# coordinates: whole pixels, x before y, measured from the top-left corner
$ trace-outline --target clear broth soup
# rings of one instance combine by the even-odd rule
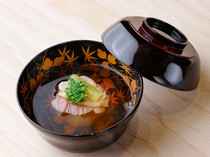
[[[80,72],[76,75],[84,75],[89,77],[93,79],[96,83],[101,85],[105,89],[107,93],[110,97],[109,106],[103,113],[97,114],[92,111],[91,112],[81,116],[76,116],[64,113],[60,113],[52,107],[51,102],[55,97],[58,83],[62,81],[66,81],[70,75],[61,77],[50,81],[44,84],[40,84],[37,88],[33,98],[33,110],[34,116],[38,124],[44,128],[53,132],[75,136],[91,134],[107,129],[125,118],[127,114],[129,114],[132,109],[127,105],[132,102],[131,91],[127,83],[121,74],[120,74],[115,70],[111,68],[105,68],[101,65],[94,65],[89,64],[80,66]]]

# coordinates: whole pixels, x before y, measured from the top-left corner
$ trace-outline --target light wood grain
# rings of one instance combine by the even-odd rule
[[[210,0],[197,1],[195,0],[190,1],[166,0],[152,1],[142,0],[115,0],[76,0],[38,0],[34,1],[24,0],[0,0],[0,101],[0,156],[8,157],[9,156],[41,156],[45,157],[60,156],[66,157],[74,156],[78,157],[103,156],[117,156],[129,157],[133,156],[156,157],[205,157],[210,156],[210,71],[209,65],[210,53]],[[155,17],[164,20],[180,29],[188,38],[198,52],[201,60],[201,76],[199,86],[196,90],[189,92],[183,92],[171,90],[154,84],[144,78],[144,93],[140,107],[132,120],[128,130],[118,141],[109,147],[97,152],[86,154],[75,154],[62,151],[52,146],[41,138],[38,133],[28,122],[23,116],[18,106],[16,99],[16,85],[19,75],[26,64],[39,52],[55,44],[67,41],[79,39],[86,39],[101,40],[100,36],[106,28],[116,21],[123,17],[132,15],[150,17]]]

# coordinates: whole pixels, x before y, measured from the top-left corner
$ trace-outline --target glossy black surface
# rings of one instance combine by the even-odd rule
[[[140,28],[137,30],[140,35],[151,44],[159,48],[174,54],[180,54],[182,53],[184,48],[187,44],[187,39],[183,33],[171,25],[165,22],[158,19],[152,18],[145,18]],[[130,23],[131,23],[132,26],[132,20]],[[133,20],[137,20],[139,19],[135,19]]]
[[[82,153],[95,151],[106,147],[110,145],[118,139],[124,133],[128,126],[131,119],[139,106],[141,99],[143,90],[143,86],[142,77],[135,71],[127,67],[120,62],[114,57],[110,54],[101,42],[84,40],[80,40],[78,41],[72,41],[59,44],[51,47],[47,49],[40,53],[31,60],[26,66],[20,76],[17,87],[17,99],[21,110],[23,114],[33,127],[35,127],[43,138],[53,145],[61,149],[72,152]],[[34,115],[33,108],[33,100],[34,94],[36,90],[39,85],[45,84],[54,79],[74,73],[81,71],[81,67],[89,65],[90,64],[101,64],[104,66],[109,66],[123,76],[127,83],[130,88],[133,102],[131,106],[127,106],[130,112],[121,120],[114,124],[109,128],[103,129],[97,132],[89,133],[80,136],[76,135],[66,134],[46,129],[40,125]],[[115,100],[113,101],[119,101],[115,92],[111,94]],[[52,124],[44,120],[43,124],[47,125]],[[50,116],[50,111],[45,111],[46,115]],[[51,105],[51,101],[49,101],[49,105]],[[53,117],[49,117],[51,120]],[[126,102],[124,105],[126,106]],[[120,81],[117,82],[121,83]]]
[[[199,57],[196,51],[190,42],[179,38],[176,39],[174,36],[169,36],[175,40],[175,46],[178,41],[182,43],[177,45],[179,46],[186,41],[186,46],[183,46],[183,49],[181,53],[175,53],[169,50],[164,47],[164,40],[159,39],[160,42],[162,42],[159,46],[148,40],[151,36],[147,38],[140,34],[139,30],[141,29],[142,24],[145,19],[144,17],[125,17],[117,22],[111,26],[103,33],[102,38],[104,44],[111,53],[117,58],[125,64],[133,68],[138,72],[144,77],[154,82],[159,84],[173,89],[186,91],[195,89],[198,85],[200,72],[200,62]],[[170,33],[164,32],[169,35],[174,35]],[[158,31],[153,30],[157,35]],[[163,28],[162,26],[156,27],[157,28]],[[151,24],[153,28],[156,26]],[[169,42],[173,43],[172,41]],[[172,32],[172,30],[169,31]]]

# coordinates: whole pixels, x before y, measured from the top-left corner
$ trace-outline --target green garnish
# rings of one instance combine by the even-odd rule
[[[103,92],[99,90],[95,87],[84,80],[78,76],[74,74],[73,74],[69,77],[68,81],[69,87],[68,86],[65,90],[67,96],[68,96],[67,100],[69,101],[73,101],[73,104],[76,104],[83,101],[83,98],[87,96],[88,97],[94,101],[98,101],[99,99],[103,94]]]
[[[84,91],[87,87],[84,83],[84,82],[81,81],[77,79],[75,79],[71,77],[70,76],[68,80],[69,88],[68,86],[65,90],[67,96],[68,96],[67,100],[70,101],[74,100],[73,101],[73,103],[76,104],[82,101],[83,101],[83,99],[86,95]]]
[[[103,92],[99,90],[95,87],[84,80],[78,76],[74,74],[70,76],[75,80],[78,80],[84,83],[85,87],[86,86],[88,87],[84,89],[84,91],[87,97],[88,97],[92,100],[94,101],[98,101],[103,94]]]

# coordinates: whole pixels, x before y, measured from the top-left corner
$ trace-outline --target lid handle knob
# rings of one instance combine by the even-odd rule
[[[187,44],[187,39],[185,35],[180,31],[178,29],[167,23],[158,19],[152,18],[145,18],[141,26],[138,30],[138,31],[144,39],[151,43],[152,44],[166,51],[177,54],[181,54],[184,48]]]

